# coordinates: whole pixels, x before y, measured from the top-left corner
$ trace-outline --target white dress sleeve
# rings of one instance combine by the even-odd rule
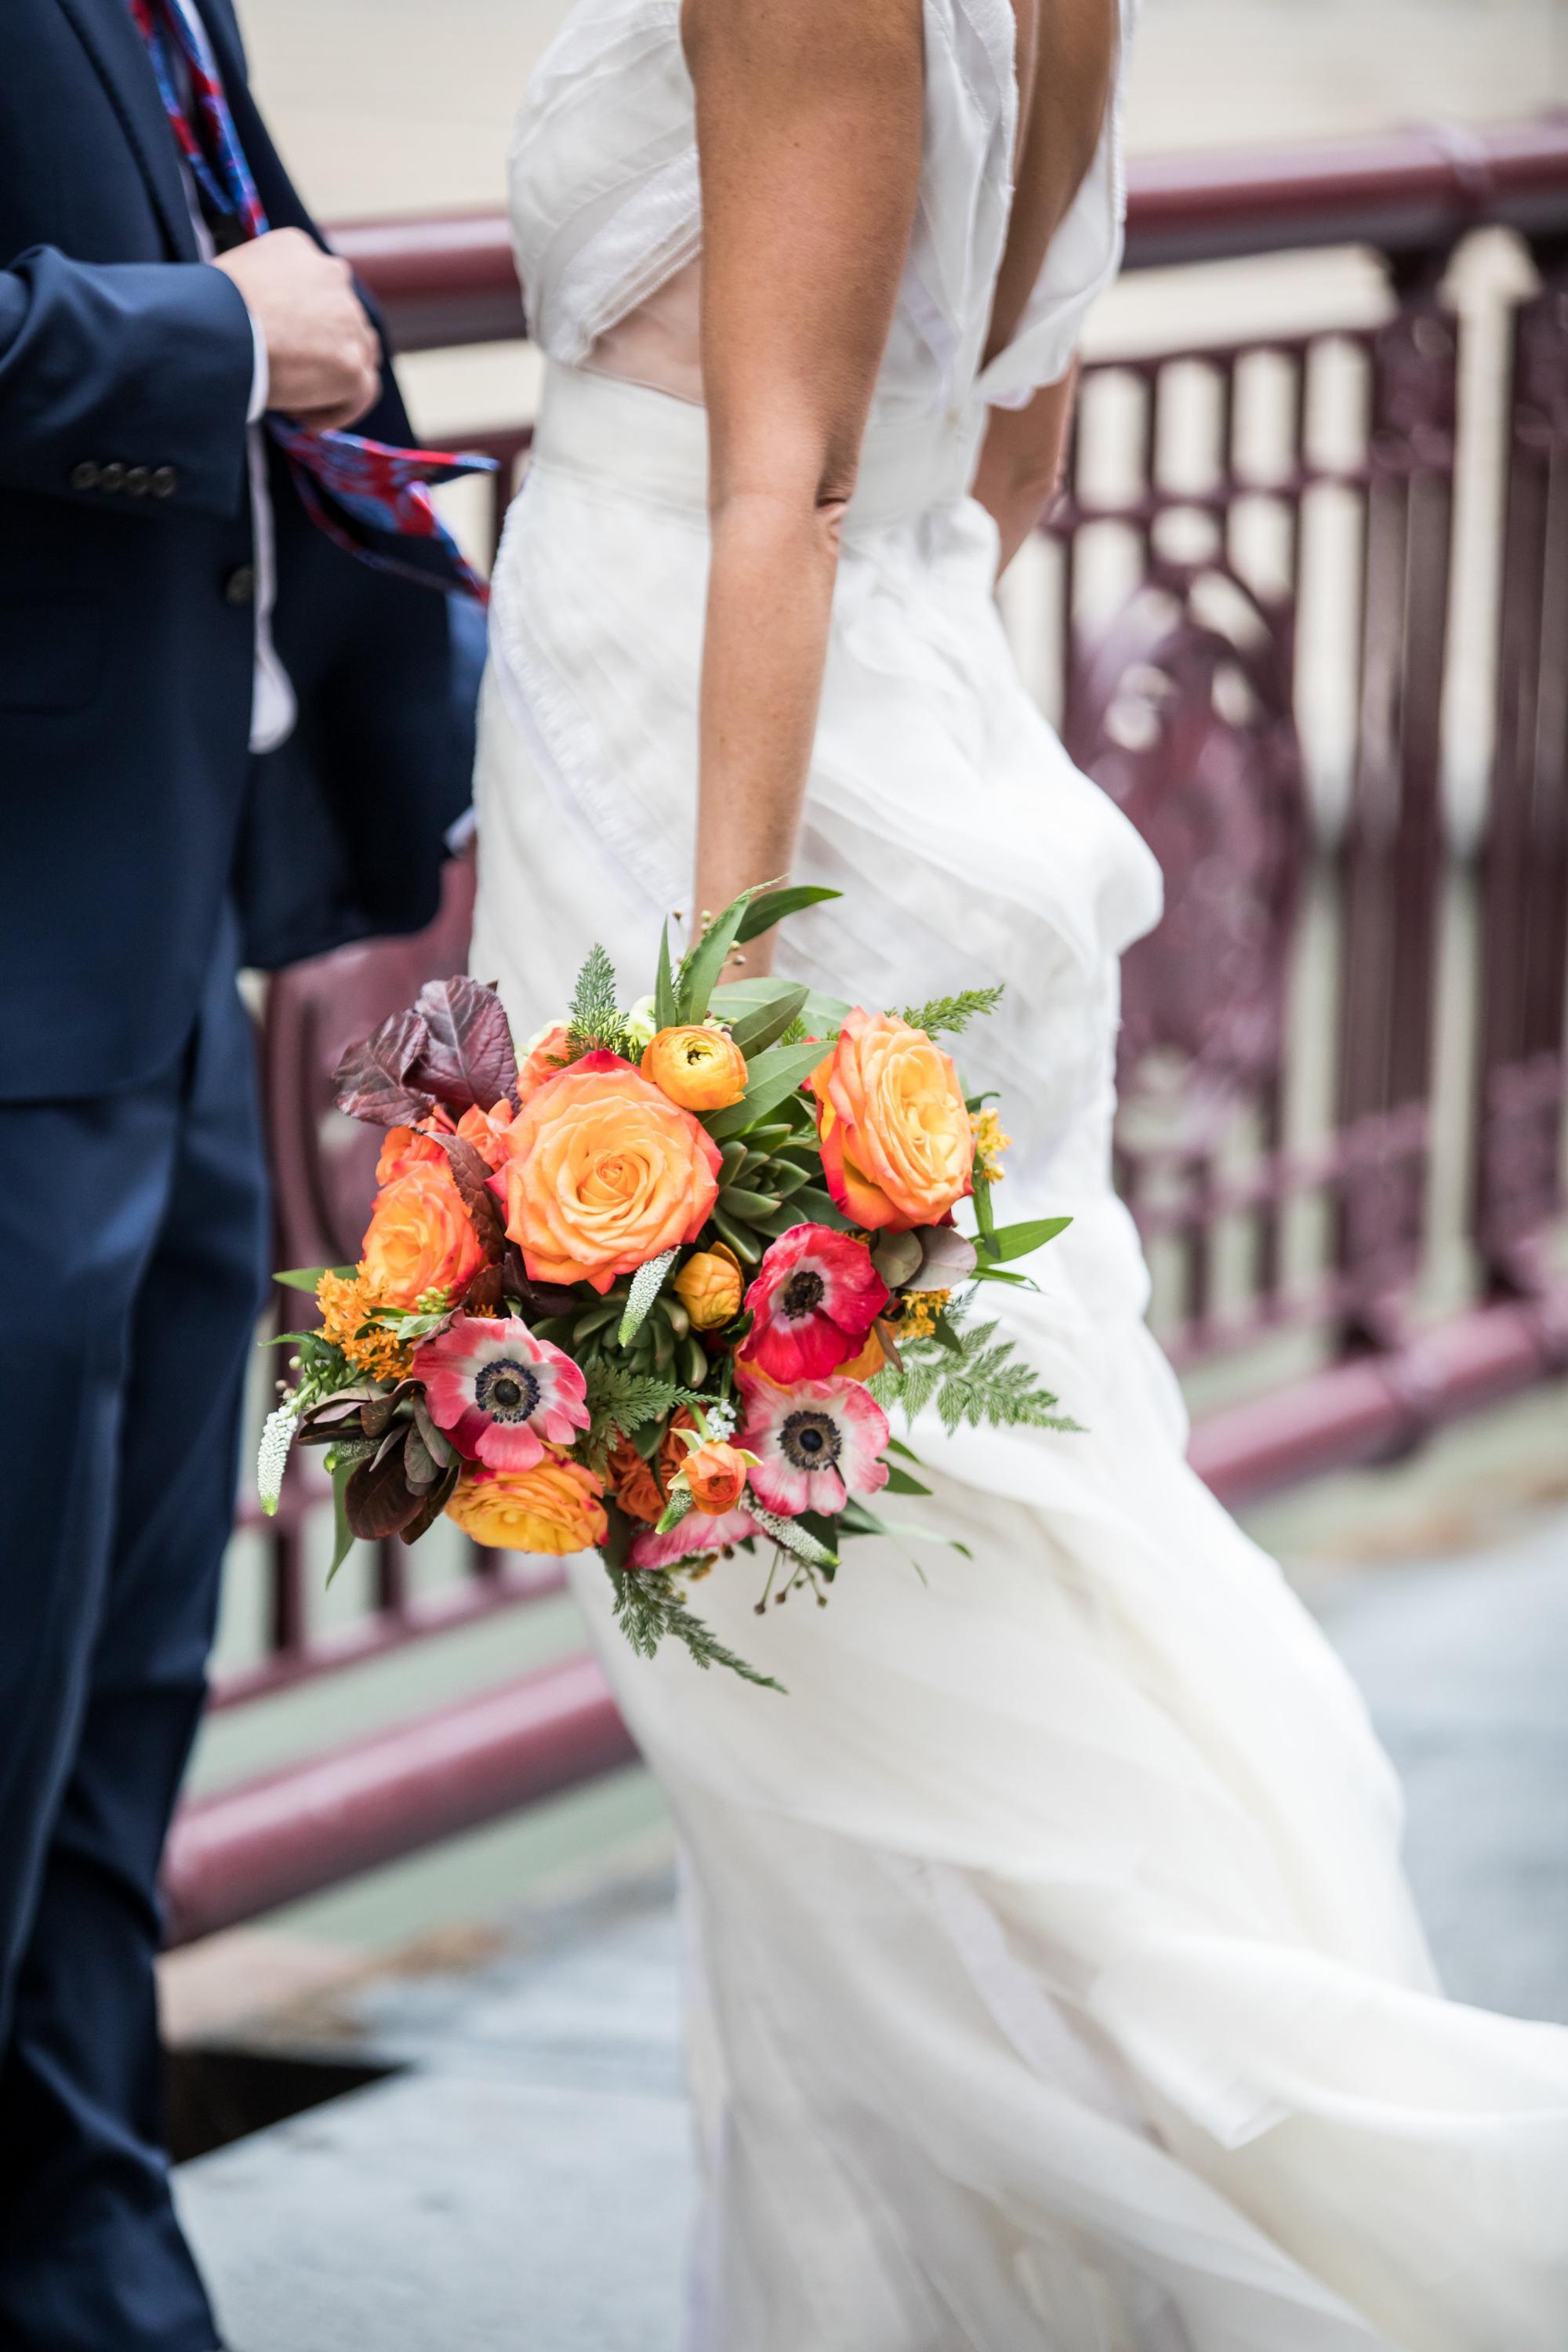
[[[1022,408],[1042,387],[1058,382],[1070,368],[1089,310],[1117,273],[1122,255],[1126,200],[1121,115],[1139,0],[1122,0],[1120,52],[1117,71],[1094,157],[1068,213],[1050,243],[1031,297],[1012,340],[982,373],[977,389],[986,405]]]

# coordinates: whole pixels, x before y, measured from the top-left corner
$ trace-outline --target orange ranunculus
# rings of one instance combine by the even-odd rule
[[[688,1450],[678,1433],[695,1427],[689,1409],[680,1406],[672,1416],[658,1448],[656,1465],[646,1461],[629,1439],[622,1438],[610,1454],[607,1466],[617,1501],[628,1516],[653,1526],[665,1509],[669,1485],[688,1459]]]
[[[542,1086],[559,1074],[568,1058],[567,1031],[564,1024],[558,1023],[542,1031],[535,1038],[520,1067],[518,1090],[521,1099],[525,1105]]]
[[[674,1102],[691,1112],[710,1112],[729,1107],[741,1099],[748,1081],[745,1056],[726,1033],[702,1024],[666,1028],[656,1034],[641,1055],[641,1071]]]
[[[447,1507],[447,1516],[481,1546],[559,1557],[592,1548],[606,1539],[607,1527],[600,1480],[584,1465],[551,1453],[532,1468],[522,1472],[466,1471]]]
[[[864,1344],[858,1354],[837,1368],[837,1377],[868,1382],[885,1367],[889,1360],[877,1328],[874,1325],[867,1335]]]
[[[721,1516],[737,1507],[745,1488],[749,1467],[756,1457],[723,1441],[710,1440],[690,1453],[684,1466],[686,1478],[696,1510],[709,1517]]]
[[[719,1328],[739,1314],[744,1292],[745,1278],[735,1255],[723,1244],[715,1244],[710,1249],[695,1253],[679,1269],[671,1286],[685,1307],[695,1329],[705,1331]]]
[[[456,1297],[484,1264],[484,1254],[443,1155],[441,1164],[414,1164],[380,1191],[364,1241],[361,1270],[365,1290],[374,1304],[410,1309],[428,1292],[443,1290]]]
[[[445,1164],[446,1154],[441,1145],[425,1127],[399,1126],[387,1130],[377,1164],[376,1181],[378,1188],[387,1186],[417,1164]],[[450,1131],[450,1124],[443,1111],[436,1116],[445,1122],[446,1131]]]
[[[505,1201],[508,1235],[521,1246],[528,1273],[538,1282],[589,1282],[602,1295],[616,1279],[674,1246],[695,1240],[717,1197],[720,1148],[690,1115],[676,1106],[627,1063],[606,1051],[597,1049],[546,1083],[529,1099],[511,1129],[510,1155],[495,1181]]]
[[[903,1230],[940,1222],[972,1188],[973,1131],[952,1060],[924,1034],[892,1014],[871,1014],[858,1007],[847,1015],[837,1044],[812,1075],[810,1084],[819,1104],[819,1137],[828,1189],[838,1206],[868,1230]]]

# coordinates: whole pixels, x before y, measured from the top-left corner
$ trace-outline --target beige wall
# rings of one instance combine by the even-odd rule
[[[1129,115],[1132,145],[1142,150],[1317,135],[1444,116],[1464,121],[1514,114],[1568,100],[1568,0],[1146,0]],[[328,217],[500,203],[507,134],[528,69],[564,12],[563,0],[241,0],[258,83],[281,142],[311,203]]]

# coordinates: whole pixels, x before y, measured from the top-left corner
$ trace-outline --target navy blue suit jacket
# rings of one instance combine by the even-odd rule
[[[83,1095],[127,1087],[167,1066],[191,1027],[226,892],[239,895],[250,960],[269,966],[372,931],[416,929],[435,912],[443,833],[467,802],[472,751],[473,608],[375,572],[334,547],[307,519],[280,461],[271,462],[279,573],[274,635],[301,706],[295,740],[266,759],[248,754],[254,613],[243,592],[253,552],[245,445],[254,352],[247,310],[230,279],[200,262],[171,133],[125,0],[5,0],[0,81],[0,1100]],[[250,99],[231,0],[200,0],[270,226],[311,228]],[[391,371],[363,431],[395,443],[411,437]]]

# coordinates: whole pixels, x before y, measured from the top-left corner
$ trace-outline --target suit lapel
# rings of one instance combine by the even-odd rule
[[[172,254],[176,259],[196,261],[200,257],[183,185],[176,150],[148,57],[125,0],[56,0],[77,34],[99,74],[145,179]]]

